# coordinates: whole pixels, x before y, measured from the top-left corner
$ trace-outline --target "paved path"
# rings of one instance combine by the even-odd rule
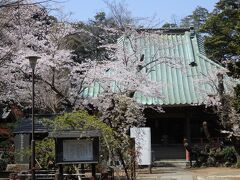
[[[152,172],[154,173],[150,174],[147,174],[147,173],[143,171],[138,173],[137,179],[140,180],[240,180],[240,169],[226,168],[204,168],[194,169],[174,168],[153,168]]]

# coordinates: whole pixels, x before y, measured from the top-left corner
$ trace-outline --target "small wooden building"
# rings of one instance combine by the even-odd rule
[[[32,123],[32,118],[30,117],[25,117],[18,120],[15,127],[13,131],[14,137],[15,152],[16,152],[15,158],[15,162],[18,164],[29,164],[30,162],[30,157],[27,156],[23,154],[24,149],[29,148],[30,148],[31,143]],[[47,127],[43,125],[42,120],[45,118],[49,118],[49,116],[36,116],[35,119],[35,134],[34,132],[36,141],[37,140],[40,140],[48,136],[48,131]]]
[[[11,109],[6,107],[5,108],[1,108],[0,106],[0,142],[2,142],[7,139],[11,137],[11,131],[9,125],[10,123],[14,123],[16,121],[16,117],[14,113]]]
[[[11,108],[5,107],[4,108],[0,107],[0,156],[4,153],[11,154],[14,149],[13,144],[13,139],[12,135],[11,124],[13,124],[17,119],[17,117],[14,112]],[[9,159],[9,161],[13,161],[11,160]]]

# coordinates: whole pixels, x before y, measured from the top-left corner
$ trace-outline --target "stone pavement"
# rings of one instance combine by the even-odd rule
[[[162,168],[153,168],[152,170],[152,174],[147,174],[147,172],[145,171],[140,171],[137,176],[137,180],[240,180],[240,169],[228,168],[196,168],[192,169],[182,168],[176,167],[166,168],[160,167]]]

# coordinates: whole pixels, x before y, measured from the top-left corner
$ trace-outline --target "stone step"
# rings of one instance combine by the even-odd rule
[[[158,145],[154,145],[153,147],[152,145],[152,154],[153,160],[160,161],[158,160],[167,159],[181,159],[185,158],[185,150],[183,146],[182,145],[162,146]]]
[[[166,160],[154,161],[153,164],[154,167],[174,167],[185,168],[187,164],[187,161],[183,159],[184,160]]]

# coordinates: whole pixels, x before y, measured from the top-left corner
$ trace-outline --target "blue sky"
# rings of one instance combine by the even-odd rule
[[[214,7],[215,3],[220,0],[125,0],[125,4],[127,4],[129,9],[134,17],[151,17],[155,16],[162,23],[169,22],[173,22],[173,18],[174,19],[178,20],[190,14],[198,5],[203,7],[211,11]],[[86,21],[94,16],[97,12],[102,11],[108,12],[107,7],[103,0],[66,0],[66,2],[62,4],[65,12],[72,12],[71,20],[76,21]]]

